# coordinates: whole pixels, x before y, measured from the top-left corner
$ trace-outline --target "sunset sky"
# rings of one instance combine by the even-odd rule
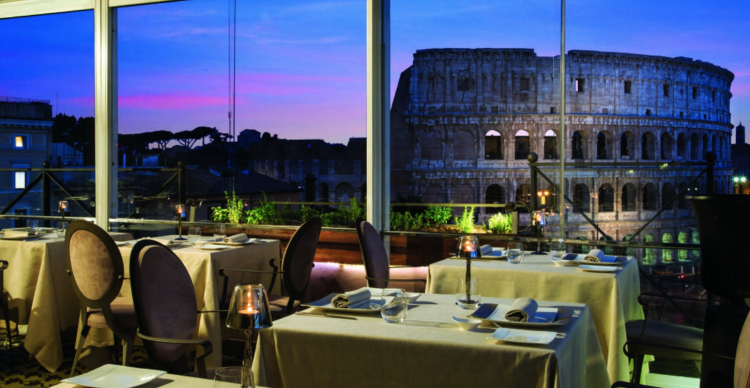
[[[350,137],[365,137],[366,1],[269,1],[237,0],[236,130],[251,128],[290,139],[321,138],[330,142],[346,143]],[[119,127],[121,134],[158,130],[182,131],[205,125],[228,131],[229,91],[229,7],[233,0],[192,0],[181,2],[125,8],[119,11]],[[699,1],[695,0],[633,0],[625,1],[569,0],[567,10],[567,49],[609,51],[699,59],[725,68],[735,73],[731,99],[732,124],[750,124],[750,0]],[[392,93],[400,73],[410,65],[415,50],[433,48],[533,48],[539,56],[559,55],[560,1],[539,0],[392,0]],[[93,12],[84,12],[0,21],[0,96],[50,100],[55,112],[78,116],[92,116],[94,88]]]

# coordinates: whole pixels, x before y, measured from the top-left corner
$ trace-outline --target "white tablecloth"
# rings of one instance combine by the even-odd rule
[[[470,332],[459,330],[450,316],[470,313],[455,306],[455,296],[424,294],[410,308],[405,322],[401,324],[387,324],[377,312],[362,314],[336,312],[356,319],[293,315],[274,322],[273,326],[260,332],[253,365],[257,383],[277,388],[318,387],[480,387],[486,386],[592,388],[608,387],[610,382],[588,308],[580,304],[539,302],[545,306],[565,306],[578,313],[566,325],[547,329],[559,333],[549,345],[519,345],[486,339],[495,329],[486,326]],[[486,297],[488,303],[509,303],[513,301]]]
[[[0,259],[9,261],[9,266],[4,272],[4,283],[11,296],[10,307],[19,309],[19,324],[28,325],[24,345],[26,350],[39,361],[41,365],[50,371],[55,371],[63,361],[60,331],[77,326],[78,320],[79,304],[70,279],[66,272],[65,251],[65,243],[63,238],[59,238],[53,233],[36,240],[25,241],[9,240],[0,240]],[[111,233],[114,240],[127,240],[133,237],[127,233]]]
[[[557,267],[551,262],[549,255],[530,255],[526,254],[523,264],[515,265],[499,260],[472,260],[472,278],[479,279],[480,285],[480,295],[507,298],[529,297],[540,300],[581,303],[589,306],[612,381],[629,381],[629,364],[622,350],[626,339],[625,322],[644,318],[643,312],[637,301],[640,291],[639,274],[636,260],[631,260],[616,274],[583,272],[574,266]],[[461,259],[446,259],[429,266],[427,288],[430,293],[451,294],[455,293],[456,279],[465,276],[466,261]]]
[[[137,386],[141,388],[211,388],[215,385],[213,380],[169,374],[165,374],[147,383]],[[51,388],[86,388],[83,386],[66,383],[59,383]],[[264,388],[260,386],[256,386],[256,388]]]

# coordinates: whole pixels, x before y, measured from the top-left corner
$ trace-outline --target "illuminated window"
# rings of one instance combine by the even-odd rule
[[[27,149],[28,147],[28,136],[24,135],[15,135],[14,138],[14,148],[17,149]]]
[[[25,189],[27,185],[28,179],[28,171],[14,171],[14,189],[19,190]],[[29,168],[29,164],[13,164],[12,167],[15,168]]]

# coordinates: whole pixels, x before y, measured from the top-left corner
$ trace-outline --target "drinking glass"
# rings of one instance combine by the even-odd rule
[[[550,243],[550,252],[553,259],[557,260],[561,260],[564,255],[565,255],[566,251],[566,246],[563,241],[563,238],[557,237],[553,237]]]
[[[465,278],[458,278],[456,286],[456,302],[458,306],[464,309],[473,310],[477,308],[481,302],[481,295],[479,292],[479,279],[471,279],[469,284],[466,283]]]
[[[381,309],[381,315],[386,322],[391,323],[402,323],[406,318],[408,311],[408,302],[406,292],[400,289],[395,291],[391,290],[383,290],[382,298],[383,302]]]
[[[58,222],[57,224],[56,231],[55,229],[57,237],[61,238],[65,237],[66,229],[68,225],[68,223],[66,222]]]
[[[32,231],[37,232],[38,232],[39,228],[39,224],[37,220],[31,220],[29,224],[30,227]]]
[[[214,231],[213,235],[216,241],[220,241],[224,239],[226,236],[226,225],[224,224],[215,224],[214,227]]]
[[[507,254],[508,258],[508,262],[512,264],[519,264],[522,262],[524,254],[523,246],[523,242],[508,242],[508,252]]]
[[[201,228],[199,227],[189,227],[188,230],[188,238],[190,242],[196,243],[200,240],[201,234]]]
[[[217,369],[215,374],[213,388],[234,388],[242,386],[255,388],[254,378],[252,370],[248,368],[247,369],[236,366],[234,367],[225,367]],[[246,374],[245,378],[245,382],[243,385],[243,369]]]

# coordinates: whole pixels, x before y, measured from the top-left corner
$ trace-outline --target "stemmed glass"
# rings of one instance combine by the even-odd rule
[[[508,252],[507,254],[508,258],[508,262],[512,264],[519,264],[522,262],[524,254],[523,246],[523,242],[508,242]]]
[[[216,241],[222,241],[226,236],[226,225],[222,223],[220,223],[214,225],[214,231],[213,235]]]
[[[550,244],[550,252],[553,259],[557,260],[561,260],[566,252],[566,246],[562,237],[556,236],[551,239]]]

